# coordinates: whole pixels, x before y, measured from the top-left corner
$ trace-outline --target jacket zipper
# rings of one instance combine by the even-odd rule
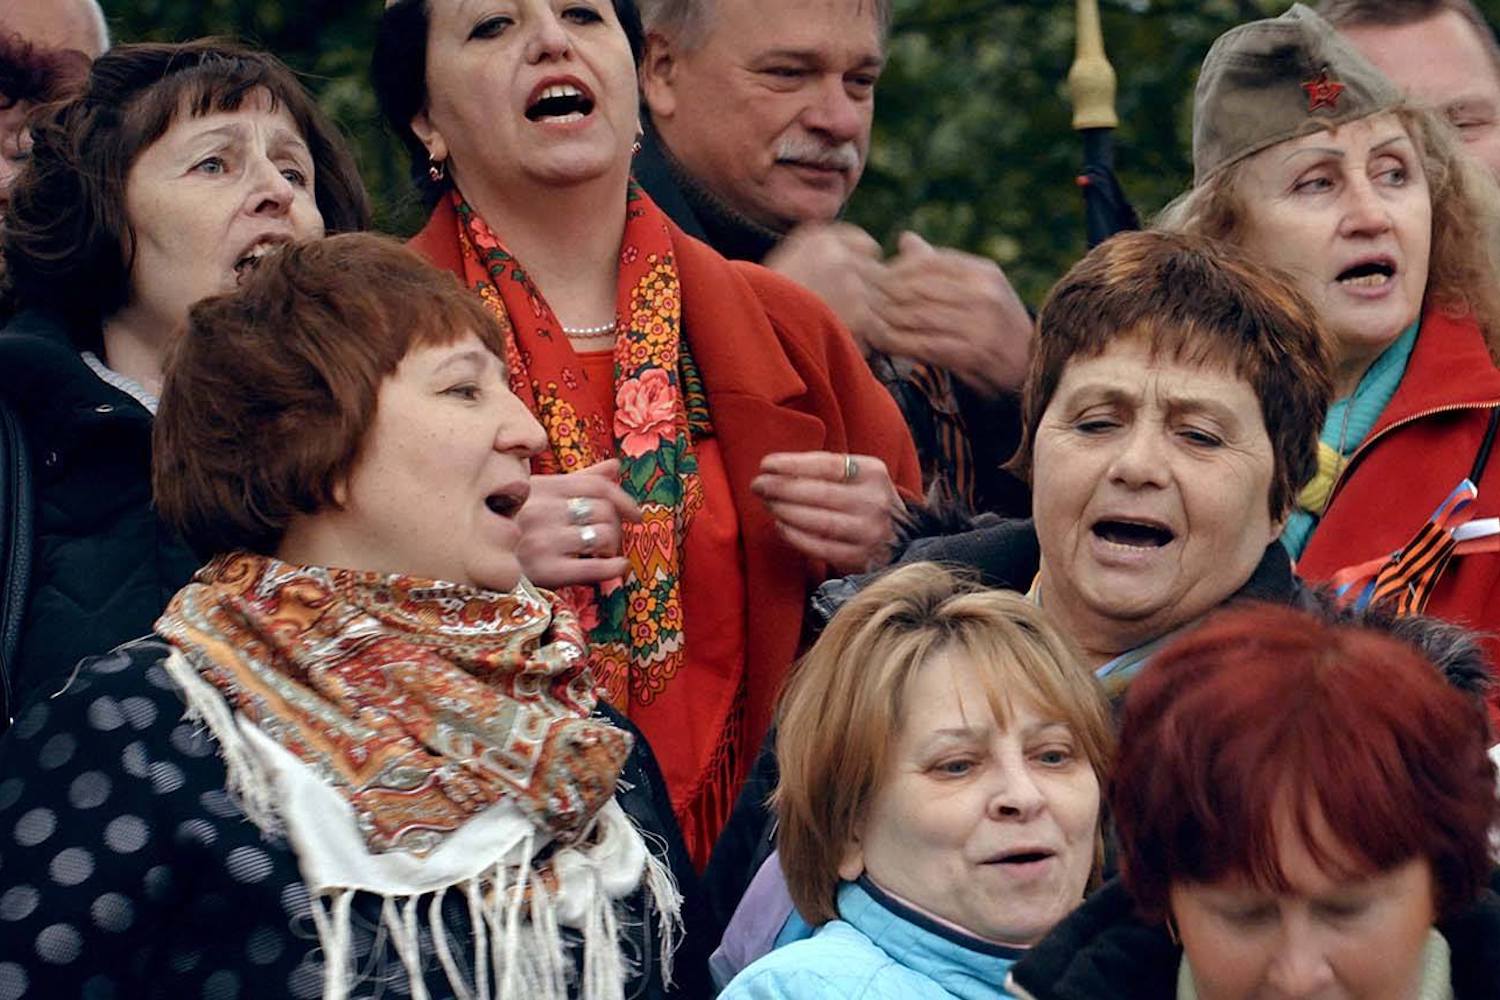
[[[1362,443],[1350,457],[1341,470],[1332,490],[1320,521],[1325,519],[1344,483],[1359,458],[1378,441],[1396,430],[1415,422],[1437,414],[1470,410],[1488,410],[1500,407],[1500,399],[1482,403],[1456,404],[1431,408],[1408,416],[1385,427]]]

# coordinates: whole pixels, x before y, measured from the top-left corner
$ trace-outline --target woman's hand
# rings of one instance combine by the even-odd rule
[[[760,474],[751,482],[751,489],[767,503],[781,535],[796,549],[811,558],[823,560],[840,574],[863,572],[885,565],[890,559],[895,536],[893,515],[903,507],[885,464],[876,457],[825,452],[774,453],[763,458]]]
[[[530,478],[531,493],[516,518],[523,535],[517,553],[527,578],[537,585],[549,589],[578,584],[595,584],[625,575],[630,565],[621,553],[621,521],[640,522],[640,510],[618,484],[619,472],[618,460],[609,459],[574,473],[559,475],[535,475]]]

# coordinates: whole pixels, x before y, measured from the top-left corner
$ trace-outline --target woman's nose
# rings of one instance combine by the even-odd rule
[[[289,211],[295,197],[295,187],[283,172],[282,167],[268,157],[256,157],[251,161],[252,183],[249,195],[249,201],[252,214],[284,215]]]
[[[1315,931],[1297,922],[1284,923],[1281,945],[1267,972],[1267,984],[1275,990],[1274,996],[1297,1000],[1320,996],[1334,981],[1334,973]]]
[[[1040,813],[1045,803],[1045,796],[1030,769],[1025,762],[1009,762],[995,771],[995,786],[991,793],[988,805],[990,817],[996,819],[1030,820]]]
[[[1390,213],[1372,182],[1368,178],[1356,177],[1346,185],[1343,209],[1340,225],[1343,235],[1376,235],[1391,229]]]
[[[528,458],[541,452],[548,444],[545,431],[521,399],[505,389],[506,402],[496,436],[495,450],[503,452],[514,452]]]
[[[1123,433],[1118,440],[1118,449],[1110,466],[1110,475],[1113,480],[1130,487],[1138,487],[1163,484],[1166,474],[1166,458],[1161,440],[1162,429],[1144,422],[1137,422]]]
[[[542,5],[544,9],[539,11],[532,22],[532,26],[525,49],[525,60],[533,63],[548,59],[562,58],[571,48],[571,40],[563,23],[549,5]]]

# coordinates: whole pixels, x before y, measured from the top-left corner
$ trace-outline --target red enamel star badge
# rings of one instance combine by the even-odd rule
[[[1340,95],[1345,88],[1343,84],[1329,80],[1326,68],[1314,79],[1306,81],[1301,85],[1308,95],[1308,109],[1309,113],[1325,107],[1335,111]]]

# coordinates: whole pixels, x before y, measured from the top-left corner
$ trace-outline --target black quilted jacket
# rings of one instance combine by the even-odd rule
[[[135,399],[99,379],[84,363],[61,321],[49,314],[31,309],[16,315],[0,334],[0,391],[24,428],[33,470],[34,541],[31,584],[16,663],[9,664],[12,714],[37,688],[58,689],[78,660],[150,633],[156,617],[200,563],[182,540],[162,523],[151,508],[150,475],[151,416]]]

